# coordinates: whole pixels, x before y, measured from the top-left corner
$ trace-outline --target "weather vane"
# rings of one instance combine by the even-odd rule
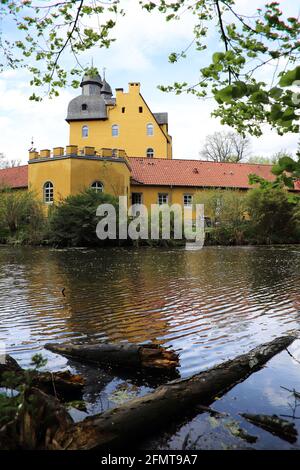
[[[34,138],[32,135],[31,143],[31,147],[29,151],[33,151],[34,149]]]

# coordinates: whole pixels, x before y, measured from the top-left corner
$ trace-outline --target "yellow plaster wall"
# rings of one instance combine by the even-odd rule
[[[116,106],[108,108],[108,120],[80,121],[70,122],[70,145],[75,144],[80,148],[86,146],[93,146],[97,150],[104,147],[124,149],[128,156],[146,157],[147,148],[154,148],[154,157],[167,158],[172,158],[172,150],[171,139],[167,133],[166,126],[159,126],[154,117],[140,93],[140,88],[139,84],[130,84],[128,94],[120,90],[116,92]],[[147,124],[152,123],[154,127],[154,136],[147,136]],[[112,136],[112,127],[116,123],[119,127],[119,136]],[[89,135],[85,138],[82,137],[82,126],[88,126],[89,130]],[[143,112],[139,114],[139,107],[143,107]],[[122,108],[126,111],[122,114]]]
[[[168,204],[181,204],[183,207],[183,198],[184,194],[190,194],[194,196],[198,191],[192,187],[181,187],[159,186],[150,186],[131,185],[131,192],[142,193],[142,203],[150,210],[152,204],[158,204],[158,193],[168,193]]]
[[[205,208],[205,204],[208,196],[215,191],[234,191],[237,198],[238,197],[245,197],[247,190],[241,190],[232,188],[224,189],[204,188],[186,187],[154,186],[131,185],[131,193],[140,193],[142,194],[142,203],[145,204],[150,214],[151,204],[158,204],[158,194],[163,193],[168,194],[168,204],[179,204],[184,208],[184,200],[183,198],[185,194],[191,194],[193,197],[193,204],[204,204],[204,213],[206,217],[214,217],[208,207]],[[193,219],[195,219],[196,215],[195,205],[193,206],[193,210],[191,214]],[[129,203],[132,204],[132,197],[130,197]],[[245,217],[248,218],[248,216],[245,212]],[[203,199],[201,199],[201,195],[204,195]]]
[[[65,198],[71,194],[76,194],[88,187],[97,180],[102,182],[104,186],[104,192],[114,196],[125,195],[129,197],[130,189],[130,171],[125,162],[121,159],[115,162],[102,159],[97,160],[79,157],[73,158],[63,158],[55,159],[51,158],[44,161],[39,161],[35,163],[29,163],[29,188],[35,192],[39,200],[43,201],[43,189],[44,185],[47,181],[51,181],[54,186],[54,202],[56,203]]]
[[[90,160],[82,158],[71,158],[71,165],[72,170],[71,179],[71,194],[76,194],[86,188],[90,187],[93,182],[97,181],[101,181],[104,186],[104,192],[112,195],[116,197],[120,195],[130,195],[130,171],[126,164],[121,160],[113,162],[108,160]]]
[[[71,192],[71,159],[48,159],[50,160],[41,161],[34,163],[29,163],[28,168],[28,180],[29,188],[34,191],[39,199],[43,202],[43,186],[48,181],[52,182],[54,189],[54,202],[58,202],[62,199],[66,198]]]

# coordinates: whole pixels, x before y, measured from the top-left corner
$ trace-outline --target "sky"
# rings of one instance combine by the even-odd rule
[[[174,65],[167,62],[170,52],[184,50],[193,38],[192,28],[194,19],[188,16],[179,22],[166,22],[162,14],[149,14],[139,8],[137,0],[125,0],[128,6],[126,16],[119,19],[114,35],[117,40],[108,50],[95,49],[82,57],[83,65],[88,66],[92,61],[102,74],[102,67],[106,67],[106,77],[113,89],[123,87],[126,92],[129,81],[141,82],[141,92],[153,112],[169,112],[169,131],[173,138],[173,158],[198,159],[207,135],[220,130],[228,130],[210,115],[215,106],[213,98],[202,100],[190,95],[176,95],[161,92],[156,86],[171,84],[175,81],[187,81],[191,83],[197,83],[199,69],[204,65],[208,54],[191,51],[187,58]],[[42,102],[33,102],[28,99],[33,91],[29,84],[30,76],[24,69],[3,71],[0,75],[0,153],[4,153],[8,159],[19,159],[24,165],[27,161],[32,138],[37,149],[50,148],[69,144],[68,125],[65,120],[69,101],[81,92],[77,89],[67,88],[61,92],[60,96],[52,99],[44,98]],[[266,126],[261,138],[251,138],[251,154],[269,157],[282,149],[293,153],[297,150],[298,135],[279,136]],[[236,0],[240,11],[251,12],[265,2],[258,0]],[[284,0],[284,10],[297,17],[299,8],[294,0]],[[217,45],[210,31],[208,39],[210,55]],[[271,70],[266,70],[265,75],[269,74]]]

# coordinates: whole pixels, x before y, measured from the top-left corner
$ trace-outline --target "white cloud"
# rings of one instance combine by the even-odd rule
[[[178,49],[185,48],[193,37],[193,27],[195,20],[194,15],[184,15],[182,20],[178,21],[171,21],[167,22],[164,15],[155,10],[149,14],[146,10],[139,7],[136,0],[125,0],[124,5],[126,15],[117,18],[117,23],[112,35],[116,40],[108,50],[101,50],[101,53],[94,48],[95,54],[99,55],[104,62],[106,67],[111,71],[138,71],[143,70],[148,71],[155,68],[155,58],[160,55],[165,54],[167,59],[168,53]],[[98,23],[96,18],[90,22],[91,26],[97,27]]]
[[[0,141],[0,152],[3,152],[10,159],[20,159],[22,163],[26,163],[28,156],[28,149],[33,136],[36,148],[50,148],[54,146],[65,145],[68,140],[68,126],[64,121],[68,103],[72,96],[68,91],[64,91],[61,95],[59,99],[52,100],[46,99],[41,103],[30,101],[28,98],[31,92],[28,86],[28,76],[26,81],[12,80],[18,78],[18,74],[16,71],[14,75],[10,75],[10,80],[3,80],[3,75],[1,76],[0,85],[0,100],[1,104],[0,123],[2,131]]]
[[[192,96],[181,95],[177,96],[161,93],[155,88],[158,84],[184,80],[194,83],[201,65],[202,54],[193,55],[191,59],[174,66],[167,63],[167,56],[169,52],[181,50],[186,47],[192,37],[192,27],[194,19],[188,14],[182,22],[166,22],[163,15],[156,13],[149,14],[137,7],[136,0],[127,0],[128,14],[119,20],[115,33],[117,40],[109,50],[94,50],[89,56],[85,56],[87,64],[93,54],[94,64],[100,67],[104,64],[108,70],[107,75],[112,87],[126,86],[127,81],[140,80],[142,84],[142,92],[153,111],[169,111],[170,132],[173,136],[174,146],[174,157],[179,158],[197,158],[206,135],[223,128],[215,118],[209,117],[215,103],[210,100],[199,100]],[[0,142],[0,152],[4,152],[9,158],[18,158],[27,161],[27,152],[33,135],[36,148],[50,148],[68,143],[68,124],[64,121],[68,103],[79,91],[71,90],[64,90],[59,97],[52,100],[45,99],[41,104],[27,100],[31,93],[28,74],[23,70],[5,71],[0,76],[0,123],[1,127]],[[283,148],[293,151],[297,148],[298,135],[278,136],[276,132],[265,129],[264,134],[260,139],[252,139],[253,154],[270,155]],[[264,3],[260,0],[237,0],[238,7],[245,12],[252,11]],[[294,2],[285,1],[285,8],[289,7],[290,15],[295,7]]]

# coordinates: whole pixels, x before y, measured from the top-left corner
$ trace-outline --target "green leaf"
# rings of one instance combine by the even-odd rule
[[[229,85],[226,87],[216,92],[216,99],[217,101],[226,102],[224,103],[234,100],[242,98],[247,92],[247,86],[244,82],[240,81],[236,81],[233,85]]]
[[[272,121],[276,121],[276,120],[280,119],[283,114],[282,108],[279,104],[275,103],[277,104],[273,104],[271,108],[270,116],[272,120]]]
[[[300,66],[297,66],[296,68],[285,73],[281,76],[279,83],[279,85],[283,87],[290,86],[295,82],[295,81],[300,79]]]
[[[286,156],[281,158],[280,158],[278,163],[280,167],[284,170],[289,172],[293,172],[295,170],[296,166],[296,161],[291,158],[291,157]]]
[[[222,102],[228,103],[229,102],[233,99],[233,87],[232,85],[228,85],[228,86],[220,90],[216,93],[216,98]]]
[[[269,103],[269,99],[268,95],[265,91],[261,90],[258,91],[254,93],[253,94],[250,99],[255,103],[262,103],[267,104]]]
[[[283,90],[282,89],[277,87],[273,87],[269,92],[270,97],[276,100],[280,98],[283,92]]]
[[[220,52],[217,52],[213,54],[212,59],[214,64],[217,64],[224,59],[225,56],[224,53]]]

